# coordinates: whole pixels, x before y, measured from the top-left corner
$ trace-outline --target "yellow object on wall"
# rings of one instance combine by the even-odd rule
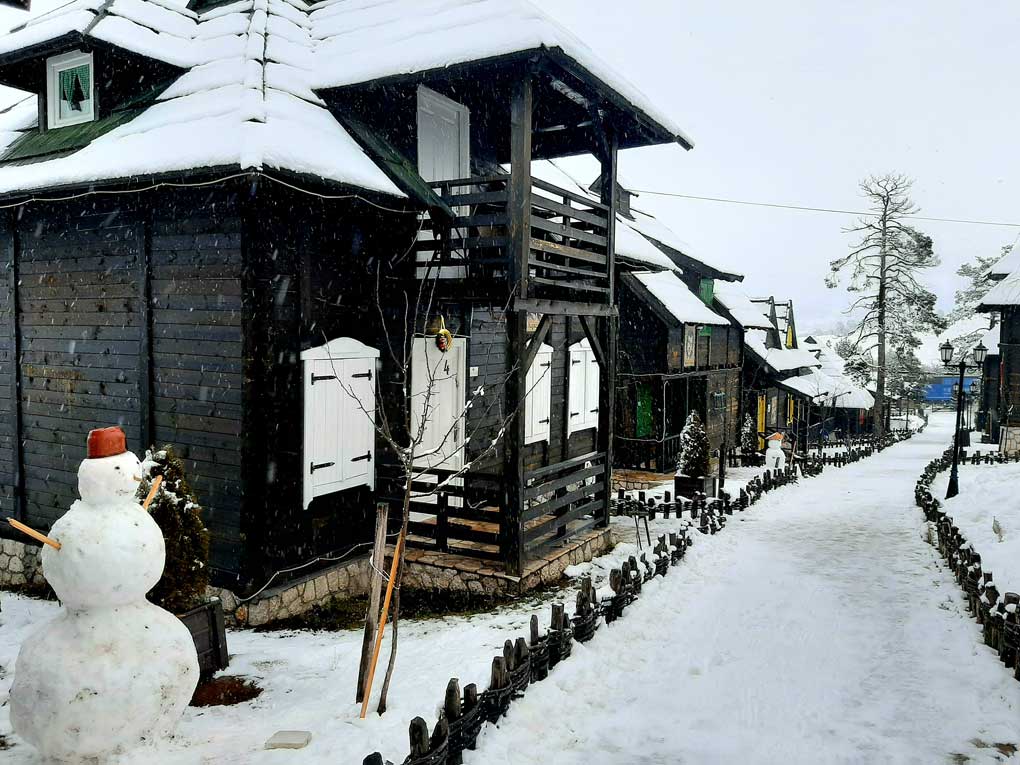
[[[787,332],[786,345],[788,349],[794,348],[794,340],[793,327],[788,325]]]
[[[788,426],[793,424],[794,420],[795,408],[795,402],[793,397],[788,394],[788,403],[787,424]]]
[[[758,398],[757,415],[757,429],[760,434],[764,432],[766,421],[766,398],[765,394],[759,394]],[[764,440],[759,434],[758,442],[758,448],[762,450],[765,446]]]

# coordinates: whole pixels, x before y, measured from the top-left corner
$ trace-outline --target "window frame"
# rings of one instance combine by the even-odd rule
[[[72,51],[68,53],[50,57],[46,61],[46,91],[47,113],[47,129],[56,129],[96,121],[98,112],[97,105],[97,93],[94,57],[92,52]],[[60,72],[83,65],[88,65],[90,76],[90,110],[80,116],[68,118],[59,118],[59,88]]]

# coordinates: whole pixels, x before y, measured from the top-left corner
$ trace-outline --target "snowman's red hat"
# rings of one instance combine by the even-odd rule
[[[126,437],[122,429],[118,426],[90,430],[87,441],[87,458],[92,459],[116,456],[126,452]]]

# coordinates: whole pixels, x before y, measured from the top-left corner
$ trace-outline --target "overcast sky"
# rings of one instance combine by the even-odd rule
[[[1020,6],[1015,0],[975,3],[923,0],[908,2],[679,2],[663,0],[546,0],[540,4],[673,115],[697,144],[689,153],[675,145],[623,152],[620,169],[631,186],[696,195],[860,210],[859,181],[870,173],[902,172],[916,179],[913,196],[925,215],[1020,222],[1020,81]],[[698,251],[745,274],[748,293],[794,299],[801,331],[822,328],[842,318],[845,292],[825,290],[823,282],[829,260],[845,253],[852,239],[840,231],[854,220],[849,217],[644,196],[637,205],[659,216]],[[934,241],[944,264],[928,278],[947,311],[959,281],[954,272],[960,263],[1013,242],[1020,229],[918,222]],[[17,11],[0,9],[0,28],[7,28],[25,17]],[[36,0],[34,12],[61,4],[53,0]]]
[[[909,2],[697,2],[556,0],[542,4],[674,116],[697,144],[689,153],[676,146],[624,151],[620,167],[630,185],[689,194],[860,210],[858,183],[865,175],[899,172],[915,178],[914,198],[925,215],[1020,222],[1020,6],[1015,1],[971,3],[929,0]],[[845,253],[852,239],[840,231],[854,220],[845,216],[755,208],[642,196],[637,203],[660,217],[695,247],[743,271],[748,293],[794,299],[801,331],[839,321],[846,293],[826,290],[822,282],[830,260]],[[932,236],[944,264],[928,278],[947,311],[959,282],[954,272],[960,263],[1013,242],[1020,229],[920,222],[915,224]]]

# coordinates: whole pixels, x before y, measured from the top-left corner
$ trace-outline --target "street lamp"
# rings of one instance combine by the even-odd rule
[[[959,373],[957,404],[956,421],[954,433],[953,452],[953,459],[946,499],[953,497],[958,495],[958,463],[960,444],[960,435],[963,407],[964,377],[968,366],[966,362],[966,352],[961,357],[958,365]],[[939,347],[942,362],[947,368],[951,368],[954,351],[952,344],[947,341]],[[987,351],[983,343],[979,343],[972,352],[975,365],[969,368],[976,369],[981,369],[983,365]]]
[[[973,379],[970,384],[968,391],[967,407],[968,429],[973,429],[975,425],[976,414],[974,410],[979,391],[978,379]]]
[[[725,481],[726,438],[727,434],[727,391],[716,391],[711,394],[715,404],[716,411],[720,411],[722,415],[722,438],[720,448],[718,473],[719,471],[718,489],[717,493],[720,497]]]

